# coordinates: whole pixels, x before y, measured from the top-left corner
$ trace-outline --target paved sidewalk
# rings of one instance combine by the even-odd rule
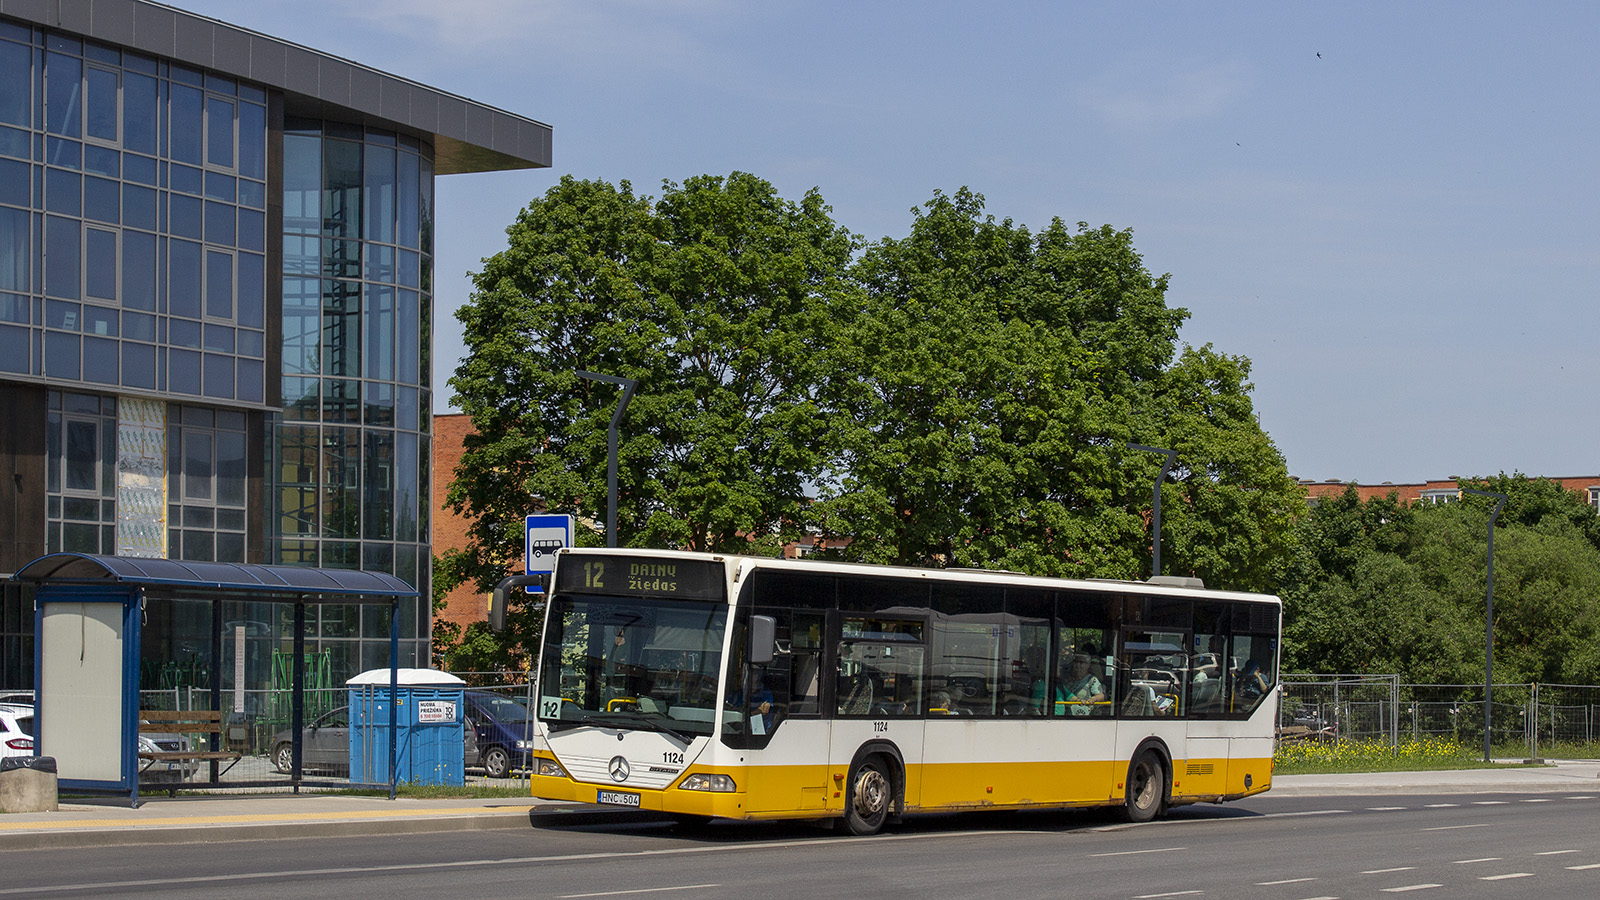
[[[253,793],[179,796],[146,795],[140,807],[131,809],[125,799],[75,799],[63,802],[56,812],[0,814],[0,852],[55,847],[88,847],[118,844],[189,843],[288,837],[406,834],[445,831],[529,828],[530,816],[542,823],[578,824],[636,818],[640,813],[571,803],[558,803],[516,798],[472,799],[394,799],[318,793],[286,794]],[[1317,796],[1414,794],[1600,792],[1600,760],[1552,761],[1545,767],[1454,771],[1278,776],[1268,796]]]

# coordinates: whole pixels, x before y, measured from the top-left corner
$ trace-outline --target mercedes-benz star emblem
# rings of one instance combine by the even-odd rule
[[[608,768],[609,773],[613,780],[620,783],[626,781],[630,773],[630,767],[628,762],[623,756],[616,756],[610,760]]]

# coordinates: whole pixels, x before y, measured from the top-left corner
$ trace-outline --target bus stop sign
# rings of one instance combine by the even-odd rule
[[[548,574],[552,572],[557,549],[572,545],[574,522],[571,515],[551,515],[533,516],[526,516],[525,561],[526,574]]]

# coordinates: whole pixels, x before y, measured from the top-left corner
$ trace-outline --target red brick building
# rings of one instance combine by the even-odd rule
[[[462,455],[465,436],[472,431],[470,417],[464,414],[434,415],[434,476],[432,480],[432,501],[435,513],[433,525],[433,545],[435,554],[466,547],[469,520],[452,512],[445,499]],[[487,613],[487,597],[470,585],[462,585],[447,594],[445,608],[435,612],[434,622],[448,621],[464,626],[470,622],[485,620]]]
[[[1443,503],[1453,502],[1459,499],[1458,475],[1449,478],[1418,483],[1401,483],[1385,482],[1375,485],[1365,485],[1354,482],[1345,482],[1335,479],[1319,482],[1301,479],[1299,483],[1308,490],[1308,499],[1313,502],[1321,498],[1340,495],[1349,487],[1354,487],[1362,501],[1395,493],[1401,501]],[[1578,494],[1591,506],[1600,511],[1600,475],[1587,476],[1559,477],[1546,478]]]

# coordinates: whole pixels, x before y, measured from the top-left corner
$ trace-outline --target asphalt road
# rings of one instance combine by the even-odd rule
[[[1144,826],[1119,825],[1099,814],[977,815],[913,819],[873,838],[840,837],[807,826],[718,824],[695,831],[643,820],[623,826],[520,829],[385,837],[299,839],[123,848],[42,850],[9,860],[0,896],[159,898],[166,900],[293,898],[487,900],[496,898],[786,900],[791,897],[962,900],[975,897],[1158,900],[1173,897],[1286,900],[1381,898],[1407,894],[1454,898],[1591,897],[1600,893],[1600,795],[1585,793],[1256,799],[1232,806],[1179,808],[1168,820]]]

